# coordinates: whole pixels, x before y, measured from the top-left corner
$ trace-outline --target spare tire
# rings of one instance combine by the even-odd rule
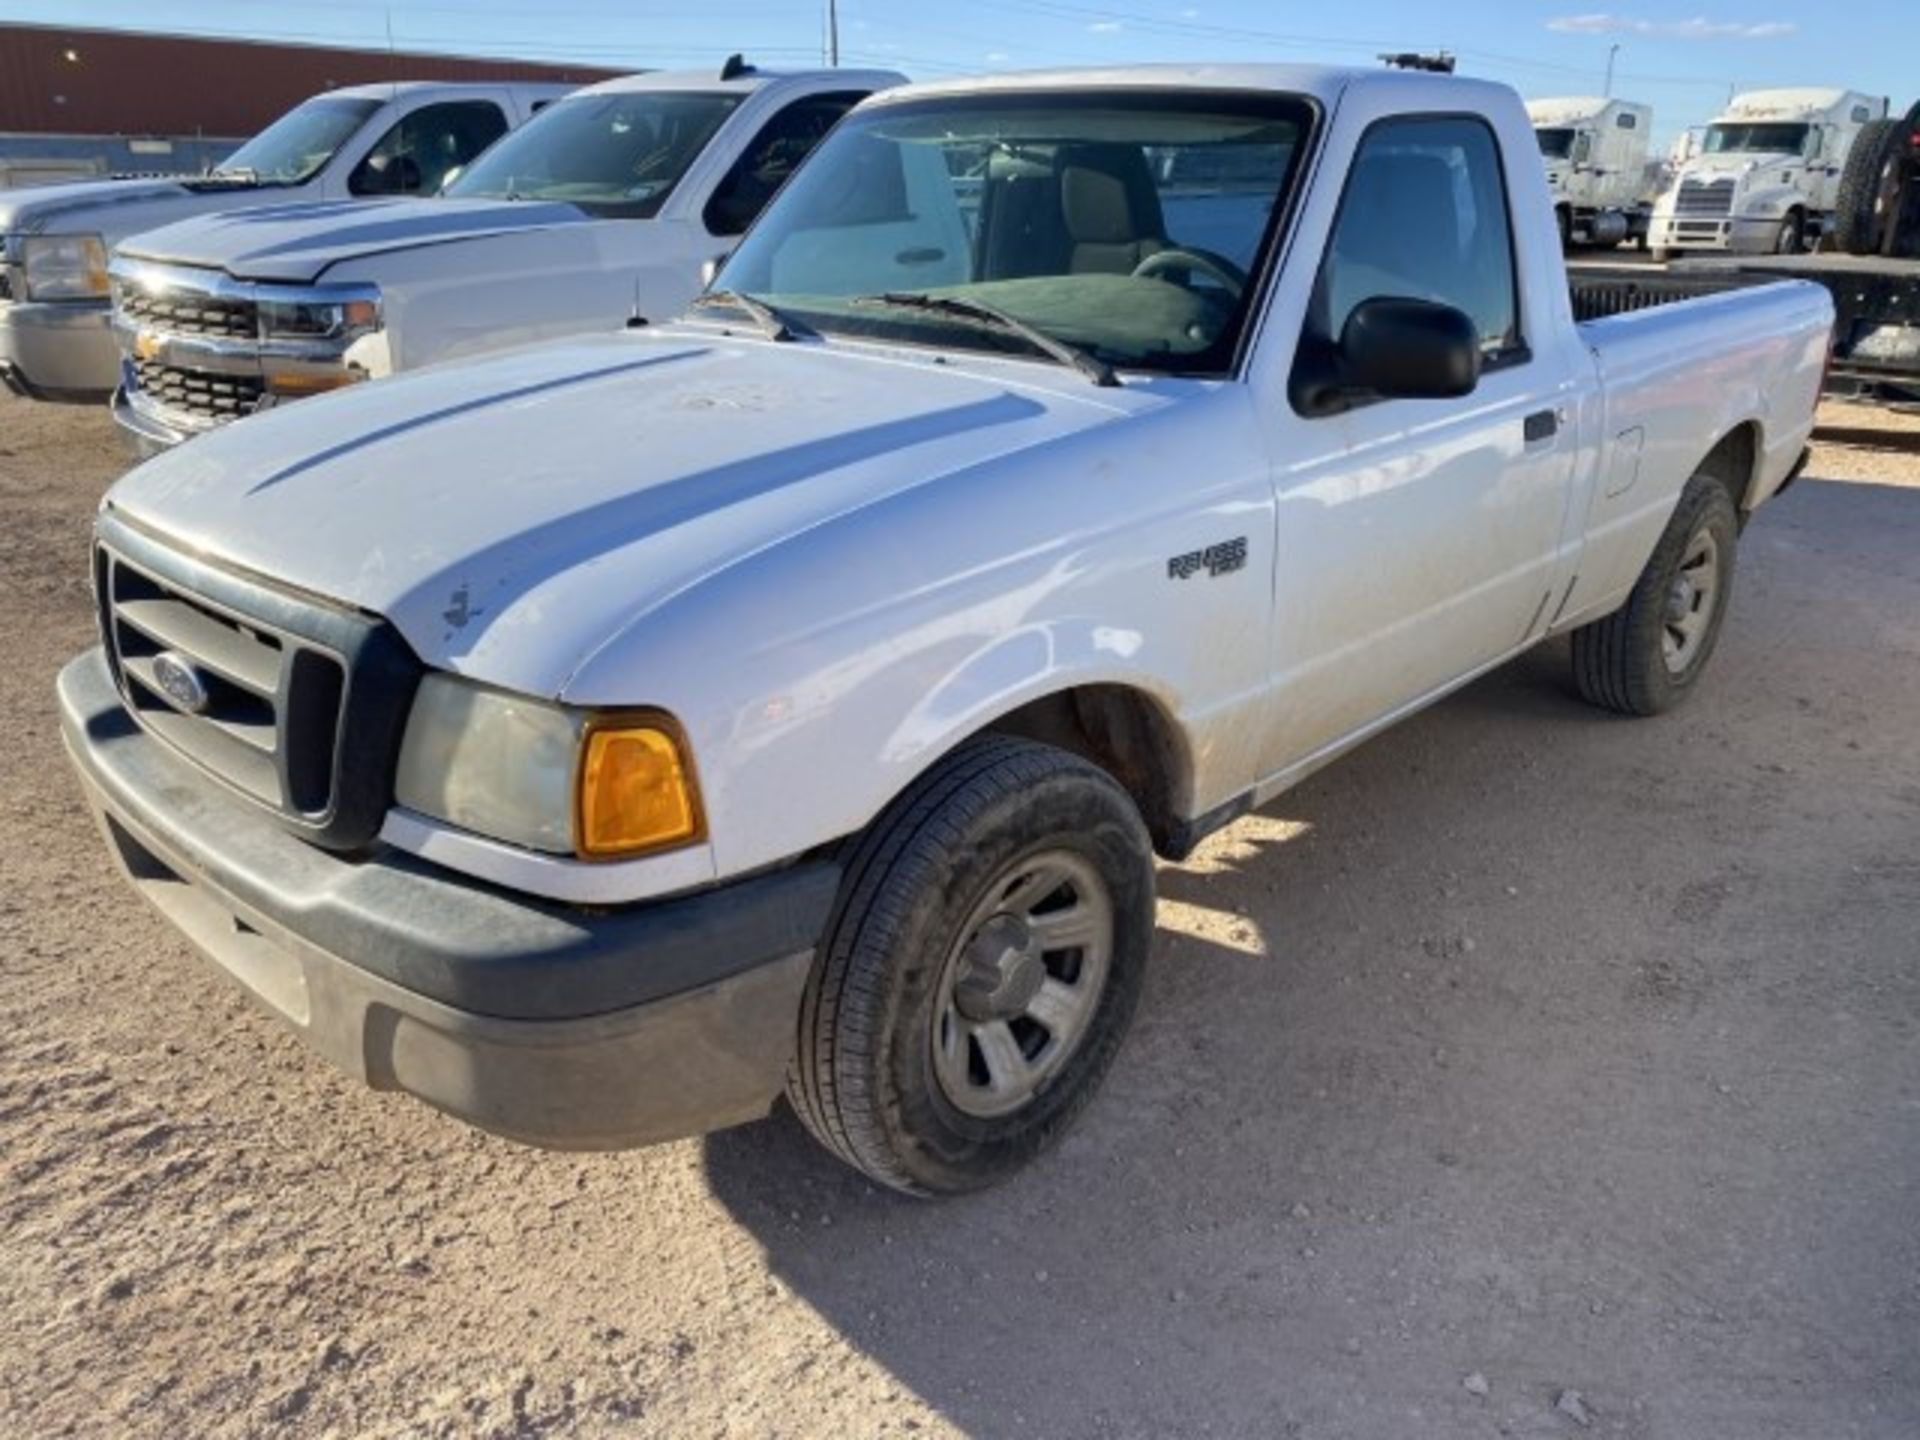
[[[1912,126],[1909,118],[1871,121],[1861,127],[1850,151],[1838,190],[1834,220],[1834,240],[1838,250],[1855,255],[1880,254],[1887,225],[1898,218],[1894,213],[1898,200],[1900,175]]]

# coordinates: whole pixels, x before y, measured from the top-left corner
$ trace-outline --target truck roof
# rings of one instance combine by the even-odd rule
[[[565,94],[581,87],[566,82],[401,80],[341,87],[322,92],[327,97],[386,100],[423,91],[435,91],[461,93],[497,92],[503,89],[538,94]]]
[[[1721,118],[1744,121],[1808,116],[1830,110],[1850,102],[1859,102],[1884,108],[1884,101],[1862,93],[1834,87],[1796,87],[1747,92],[1734,97]]]
[[[1393,87],[1413,103],[1423,94],[1447,96],[1457,104],[1477,93],[1511,102],[1514,93],[1505,85],[1453,75],[1390,69],[1293,64],[1191,64],[1167,63],[1112,67],[1069,68],[922,82],[893,89],[869,103],[892,104],[929,97],[1085,89],[1262,91],[1306,95],[1329,103],[1349,90]]]
[[[751,67],[724,79],[720,65],[698,69],[651,71],[616,78],[581,88],[581,93],[599,94],[650,91],[748,92],[791,82],[814,82],[830,77],[838,87],[854,90],[866,88],[882,89],[901,85],[906,77],[897,72],[855,68],[776,70]]]
[[[1647,112],[1651,108],[1644,104],[1612,98],[1587,96],[1583,97],[1558,97],[1530,100],[1525,103],[1528,115],[1535,126],[1567,125],[1604,115],[1611,107],[1634,112]]]

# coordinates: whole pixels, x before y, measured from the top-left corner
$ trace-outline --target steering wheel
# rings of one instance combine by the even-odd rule
[[[1154,252],[1144,258],[1131,273],[1136,278],[1150,277],[1164,271],[1186,272],[1199,271],[1225,287],[1237,303],[1245,289],[1248,277],[1245,272],[1228,259],[1216,253],[1195,248],[1175,247]]]

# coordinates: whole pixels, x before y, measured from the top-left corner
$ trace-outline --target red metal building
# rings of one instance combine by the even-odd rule
[[[632,71],[569,65],[322,47],[25,24],[0,24],[0,132],[93,136],[249,136],[301,100],[328,88],[387,80],[519,80],[587,83]]]

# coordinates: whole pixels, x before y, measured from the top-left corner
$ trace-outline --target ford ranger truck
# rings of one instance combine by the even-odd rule
[[[109,324],[109,254],[127,237],[190,217],[305,201],[345,201],[428,192],[450,168],[474,158],[491,142],[572,87],[548,84],[401,82],[336,89],[298,105],[205,175],[152,178],[106,178],[0,193],[0,384],[29,399],[105,401],[120,380],[121,358]],[[181,326],[214,327],[215,315],[195,316],[183,307],[175,318]],[[195,331],[211,338],[226,333],[217,327]]]
[[[1814,246],[1831,228],[1843,172],[1854,140],[1864,126],[1887,115],[1887,100],[1840,89],[1802,88],[1753,92],[1736,97],[1725,112],[1706,128],[1697,152],[1684,161],[1655,205],[1648,239],[1656,260],[1701,251],[1794,255]]]
[[[880,71],[762,72],[735,57],[717,71],[652,73],[597,84],[555,105],[446,184],[443,197],[396,201],[370,208],[322,204],[209,217],[147,233],[121,246],[113,259],[114,324],[125,362],[113,412],[136,453],[149,454],[256,411],[393,372],[552,338],[674,317],[699,290],[702,266],[730,248],[792,169],[855,103],[904,77]]]
[[[910,86],[862,104],[794,175],[684,320],[424,370],[257,416],[136,468],[104,497],[93,551],[102,640],[60,675],[64,736],[113,855],[160,914],[334,1064],[502,1135],[556,1148],[640,1145],[760,1117],[782,1093],[823,1145],[882,1184],[929,1195],[983,1186],[1045,1150],[1091,1099],[1126,1036],[1154,938],[1155,868],[1368,738],[1551,635],[1569,635],[1575,683],[1594,704],[1630,716],[1739,701],[1703,679],[1733,599],[1742,526],[1796,474],[1809,438],[1833,309],[1825,289],[1786,282],[1579,321],[1526,111],[1508,88],[1435,74],[1229,65],[1105,69]]]

